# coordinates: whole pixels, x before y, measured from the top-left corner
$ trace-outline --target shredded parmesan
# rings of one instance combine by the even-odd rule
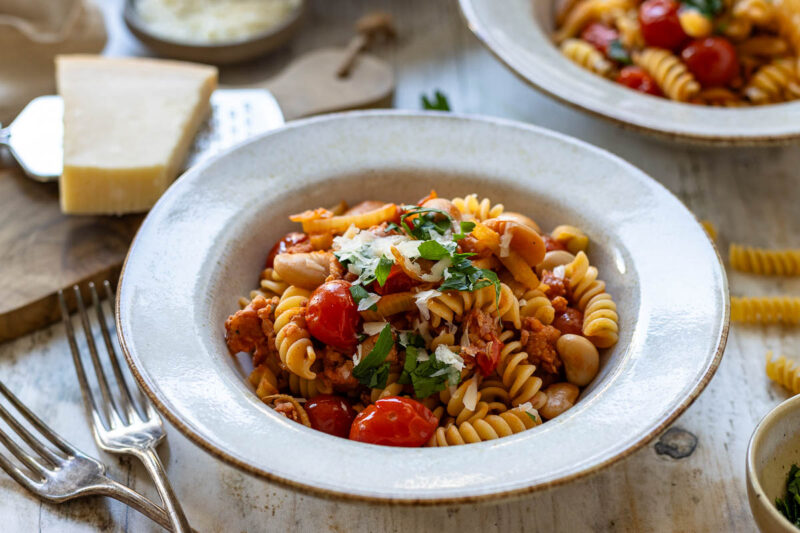
[[[438,345],[435,351],[435,358],[439,361],[455,368],[456,370],[461,371],[464,367],[464,361],[460,356],[451,350],[445,345]]]
[[[513,235],[512,231],[505,231],[502,235],[500,241],[500,257],[508,257],[510,254],[510,245]]]
[[[378,321],[374,322],[367,322],[363,323],[363,332],[370,336],[376,335],[380,333],[386,325],[388,323],[385,321]]]
[[[442,295],[440,291],[432,289],[433,290],[429,290],[420,292],[415,295],[415,303],[417,306],[422,317],[426,321],[430,319],[430,312],[427,306],[427,302],[431,299]]]
[[[565,265],[559,265],[554,268],[553,273],[554,276],[563,279],[565,279],[566,275],[566,269]]]
[[[362,344],[358,344],[356,349],[356,353],[353,356],[353,363],[355,367],[359,364],[362,357]]]
[[[470,411],[474,411],[480,398],[478,391],[478,384],[477,379],[473,379],[467,389],[464,396],[463,401],[465,408]]]
[[[369,295],[361,300],[358,305],[357,310],[359,311],[363,311],[368,309],[379,302],[382,297],[378,295],[373,293],[369,293]]]

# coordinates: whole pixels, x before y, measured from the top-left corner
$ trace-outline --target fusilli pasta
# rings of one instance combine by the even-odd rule
[[[276,346],[279,352],[281,360],[288,370],[299,377],[309,380],[313,380],[317,377],[315,372],[311,371],[311,367],[316,359],[316,353],[305,325],[304,314],[310,293],[306,290],[291,286],[281,296],[279,305],[275,310],[275,319],[274,328],[276,332]]]
[[[739,322],[769,324],[780,323],[794,325],[800,324],[800,297],[731,297],[731,320]]]
[[[605,76],[611,73],[613,66],[596,48],[589,43],[580,39],[572,38],[561,42],[560,49],[563,55],[578,65],[595,73],[600,75]]]
[[[800,394],[800,366],[782,355],[773,360],[773,352],[769,351],[766,355],[766,371],[767,375],[771,380],[785,388],[792,394]]]
[[[767,249],[755,248],[731,243],[729,250],[729,260],[731,268],[744,272],[762,275],[791,276],[800,275],[800,249]]]
[[[664,49],[649,47],[633,55],[634,63],[649,73],[666,96],[676,101],[687,102],[696,96],[700,91],[700,85],[686,67],[675,55]]]
[[[470,194],[463,198],[452,198],[452,204],[466,217],[481,221],[499,216],[504,210],[503,204],[492,204],[488,198],[479,200],[476,194]]]
[[[459,445],[497,439],[519,433],[540,424],[541,420],[535,412],[530,412],[517,407],[508,411],[495,415],[489,415],[484,418],[476,420],[472,423],[468,421],[458,425],[452,424],[445,428],[438,428],[435,433],[430,445],[437,447]]]

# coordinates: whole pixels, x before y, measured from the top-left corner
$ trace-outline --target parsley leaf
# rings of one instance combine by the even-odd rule
[[[722,0],[681,0],[682,4],[686,5],[699,11],[706,16],[711,18],[723,11],[724,5]]]
[[[794,525],[800,527],[800,468],[797,464],[793,464],[787,476],[786,485],[786,495],[784,499],[776,498],[775,504],[778,510]]]
[[[632,65],[632,60],[628,52],[621,43],[619,39],[614,39],[609,45],[608,49],[607,54],[609,58],[623,64],[628,65]]]
[[[393,261],[384,256],[381,256],[378,264],[375,271],[375,277],[381,287],[385,284],[391,271]]]
[[[425,259],[437,261],[446,257],[449,257],[451,252],[444,246],[438,242],[433,240],[428,240],[419,245],[418,250],[421,257]]]
[[[350,286],[350,293],[353,299],[357,306],[364,299],[369,297],[370,293],[360,285],[354,284]],[[373,310],[377,310],[377,304],[374,304],[367,309]]]
[[[455,234],[453,237],[455,241],[461,240],[468,234],[472,232],[476,225],[474,222],[468,221],[461,221],[460,224],[460,233]]]
[[[373,348],[366,357],[361,360],[358,365],[354,367],[352,374],[361,384],[371,388],[385,388],[389,372],[389,363],[385,361],[394,344],[391,330],[391,326],[387,323],[381,331]]]
[[[396,231],[402,233],[403,233],[403,229],[397,224],[393,222],[389,222],[386,227],[386,231]]]
[[[434,93],[434,99],[430,101],[426,95],[421,95],[421,102],[424,110],[445,111],[451,111],[451,109],[446,95],[437,89]]]
[[[410,345],[406,347],[406,358],[403,371],[397,383],[403,384],[412,383],[414,390],[414,396],[419,399],[423,399],[435,393],[443,390],[449,385],[456,385],[460,382],[461,374],[458,369],[437,359],[435,353],[426,360],[419,362],[419,348]]]
[[[444,211],[438,209],[415,206],[404,206],[405,211],[401,216],[401,224],[408,235],[419,240],[429,240],[432,236],[431,231],[443,235],[452,225],[452,218]],[[410,216],[415,216],[410,221],[410,227],[406,221]],[[437,217],[437,215],[443,215],[443,217]]]

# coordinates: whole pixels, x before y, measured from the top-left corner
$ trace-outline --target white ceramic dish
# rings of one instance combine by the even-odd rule
[[[800,394],[783,402],[764,417],[755,430],[748,446],[746,472],[748,497],[751,510],[760,530],[764,533],[797,533],[798,529],[787,520],[777,509],[774,502],[776,498],[785,496],[786,477],[792,464],[800,464]]]
[[[636,92],[583,69],[564,58],[552,42],[554,1],[550,0],[505,0],[501,9],[496,0],[460,0],[461,10],[471,30],[488,48],[499,59],[521,78],[546,94],[572,106],[628,128],[681,141],[719,145],[742,144],[749,145],[783,143],[800,138],[800,102],[776,105],[734,109],[722,109],[678,103]]]
[[[414,503],[470,501],[540,489],[582,476],[625,457],[663,430],[704,388],[719,363],[727,336],[729,303],[726,278],[714,246],[690,212],[660,184],[613,155],[557,133],[513,122],[444,114],[381,111],[340,114],[299,121],[248,142],[189,171],[172,186],[147,216],[130,250],[119,286],[117,317],[121,343],[137,379],[156,404],[181,431],[212,454],[251,473],[324,494],[356,499]],[[533,217],[547,229],[566,221],[584,228],[592,240],[589,252],[619,305],[621,328],[619,344],[604,353],[599,377],[587,387],[577,405],[561,417],[532,430],[501,440],[445,449],[401,449],[356,443],[307,429],[274,413],[260,402],[227,352],[223,336],[225,318],[255,283],[272,242],[294,227],[286,215],[344,199],[351,203],[370,198],[410,202],[422,197],[433,187],[446,196],[477,192]]]

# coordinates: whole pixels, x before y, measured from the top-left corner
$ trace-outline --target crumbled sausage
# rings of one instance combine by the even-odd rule
[[[559,296],[569,298],[568,286],[565,279],[556,276],[550,271],[544,269],[541,282],[547,285],[548,287],[546,294],[551,300]]]
[[[292,403],[288,401],[276,400],[274,406],[274,410],[287,418],[296,422],[301,423],[300,417],[295,407]]]
[[[560,334],[559,330],[552,326],[545,326],[538,319],[529,317],[523,320],[520,340],[525,348],[530,363],[549,373],[556,374],[563,364],[558,355],[555,346]]]
[[[323,368],[322,377],[334,387],[337,391],[344,392],[353,391],[359,387],[359,382],[352,374],[354,366],[353,362],[350,357],[337,350],[330,346],[326,346],[322,352]]]
[[[278,297],[268,299],[263,296],[257,296],[243,309],[229,316],[225,323],[226,331],[226,343],[231,354],[242,352],[253,353],[254,364],[260,364],[267,356],[275,351],[274,333],[272,315],[278,302]]]
[[[561,334],[571,334],[582,335],[583,325],[583,313],[579,310],[571,307],[567,307],[561,312],[556,314],[552,325],[559,330],[560,330]]]

